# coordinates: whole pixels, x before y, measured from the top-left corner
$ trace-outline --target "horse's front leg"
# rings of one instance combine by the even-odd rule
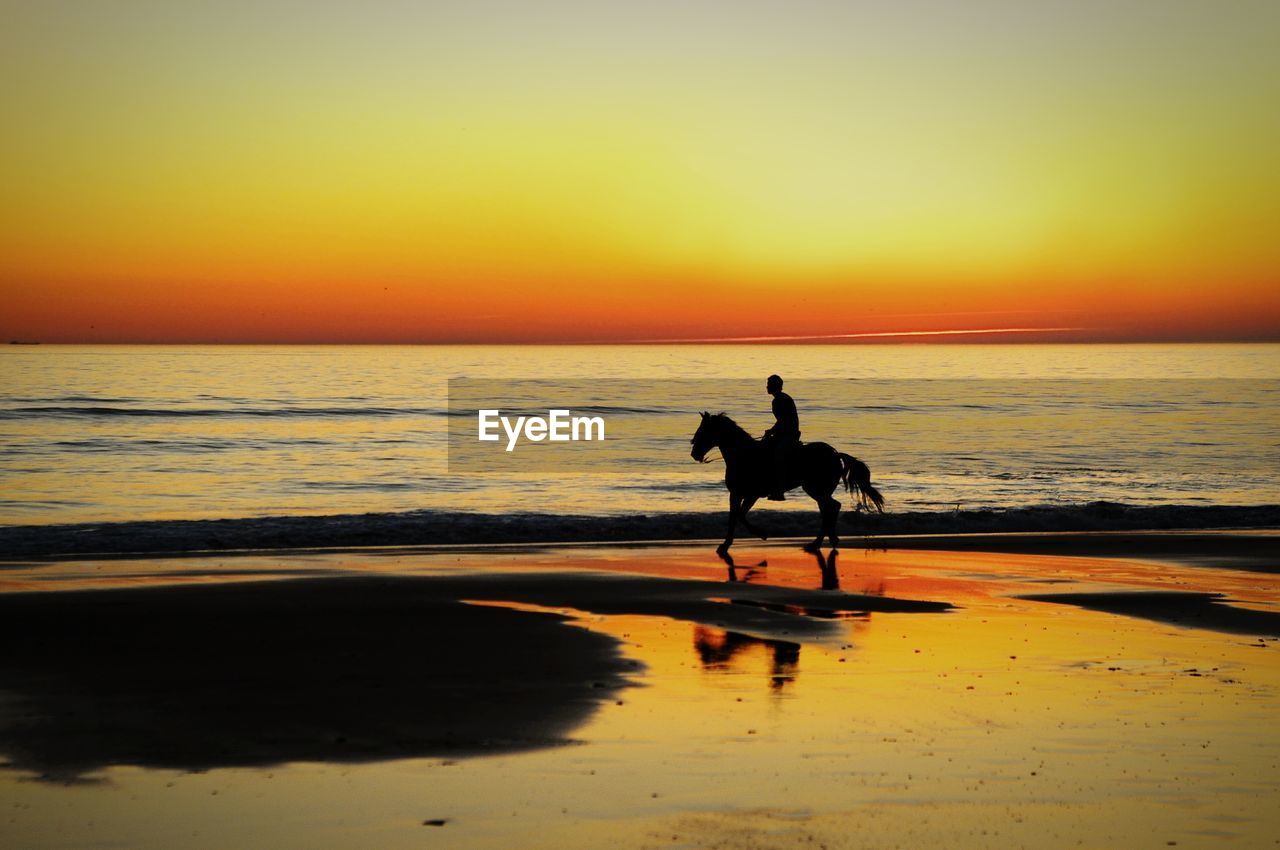
[[[763,540],[768,540],[767,535],[751,522],[747,518],[747,514],[758,500],[759,496],[748,496],[743,500],[740,511],[740,518],[744,526],[753,534]]]
[[[719,554],[724,555],[733,543],[742,500],[731,491],[729,500],[730,506],[727,531],[726,536],[722,544],[716,550]]]

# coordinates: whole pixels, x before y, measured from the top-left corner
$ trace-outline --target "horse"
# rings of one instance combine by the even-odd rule
[[[762,540],[768,538],[746,519],[746,515],[759,499],[772,493],[774,469],[770,448],[764,442],[753,437],[724,413],[714,414],[704,411],[699,425],[691,440],[691,458],[704,464],[711,448],[718,448],[725,462],[725,483],[729,493],[729,522],[725,539],[716,550],[723,558],[733,543],[738,521]],[[870,471],[866,464],[821,442],[799,444],[790,456],[782,489],[789,490],[799,487],[818,503],[822,523],[816,540],[804,547],[808,551],[818,551],[824,537],[828,537],[833,548],[838,545],[836,521],[842,505],[832,494],[842,481],[849,493],[856,496],[855,510],[873,510],[883,513],[885,499],[871,483]]]

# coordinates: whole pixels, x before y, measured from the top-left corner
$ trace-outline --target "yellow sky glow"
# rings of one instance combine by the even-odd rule
[[[952,4],[662,3],[407,4],[385,0],[355,8],[331,4],[10,4],[5,7],[0,104],[11,119],[0,144],[5,226],[0,233],[0,335],[56,341],[551,341],[857,334],[994,327],[1090,328],[1098,339],[1280,337],[1280,166],[1280,63],[1274,50],[1280,14],[1270,3],[1072,4],[981,2],[960,15]],[[909,312],[1017,312],[1010,322],[888,318]]]

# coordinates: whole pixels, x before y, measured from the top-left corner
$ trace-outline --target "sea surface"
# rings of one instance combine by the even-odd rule
[[[655,346],[6,346],[0,350],[0,525],[441,510],[609,515],[723,509],[722,465],[693,463],[687,449],[701,409],[727,412],[755,434],[772,424],[764,377],[779,372],[798,405],[806,439],[822,439],[866,461],[891,510],[939,510],[1081,504],[1101,500],[1140,505],[1251,505],[1280,503],[1280,345],[965,345]],[[581,390],[585,405],[608,404],[609,385],[644,386],[652,397],[626,409],[630,433],[651,433],[637,467],[635,442],[618,441],[616,469],[606,455],[593,471],[543,469],[516,475],[450,467],[448,453],[448,380],[461,378],[502,382],[536,399],[537,381]],[[696,405],[686,391],[693,380],[705,381],[707,399]],[[812,509],[799,494],[782,507]]]

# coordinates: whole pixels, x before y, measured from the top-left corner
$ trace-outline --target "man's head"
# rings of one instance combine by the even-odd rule
[[[775,374],[768,377],[766,386],[768,394],[775,394],[781,391],[783,385],[783,381],[781,377]]]

